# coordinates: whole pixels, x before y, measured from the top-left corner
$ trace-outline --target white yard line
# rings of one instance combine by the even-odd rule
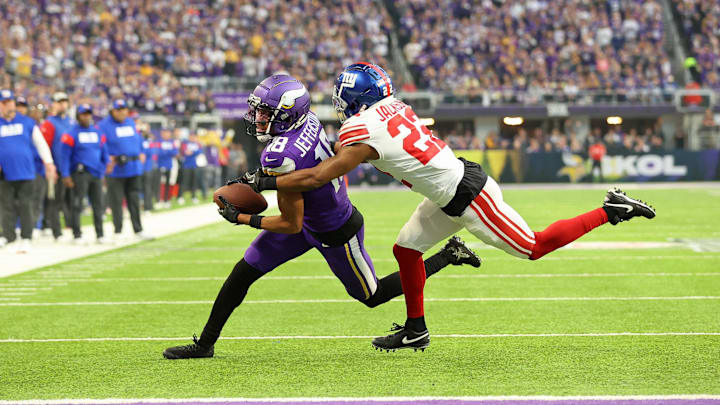
[[[165,404],[169,403],[178,404],[209,403],[241,403],[245,402],[256,403],[351,403],[364,404],[376,402],[393,402],[448,401],[472,402],[487,401],[505,401],[512,402],[521,401],[525,402],[542,401],[649,401],[676,400],[690,401],[703,400],[720,400],[720,395],[704,394],[679,394],[674,395],[613,395],[591,396],[551,396],[547,395],[537,396],[429,396],[407,397],[330,397],[250,398],[246,397],[228,398],[121,398],[87,399],[64,399],[8,401],[0,400],[0,405],[54,405],[58,404],[77,405],[103,404],[112,405],[146,403]]]
[[[655,259],[698,260],[720,260],[720,255],[709,255],[643,255],[639,256],[629,255],[598,256],[598,255],[579,256],[543,257],[541,261],[561,261],[594,260],[642,260]],[[231,266],[237,262],[238,258],[229,258],[227,259],[203,259],[205,260],[191,259],[184,260],[182,259],[170,260],[166,259],[146,261],[137,261],[133,260],[131,264],[144,265],[180,265],[203,264],[219,264]],[[482,259],[487,262],[504,261],[521,261],[522,259],[509,256],[496,256]],[[296,258],[290,263],[326,263],[325,259],[305,258]],[[393,258],[372,258],[372,261],[378,263],[394,263],[397,261]],[[40,273],[47,274],[72,274],[71,271],[57,270],[49,270]],[[86,268],[92,269],[97,268],[100,264],[86,265]],[[89,272],[75,271],[74,274],[89,274]],[[63,268],[67,268],[72,265],[63,265]]]
[[[720,296],[628,296],[626,297],[475,297],[453,298],[425,298],[425,302],[514,302],[537,301],[672,301],[695,300],[720,300]],[[213,304],[213,301],[205,300],[195,301],[99,301],[77,302],[32,302],[0,303],[0,306],[12,307],[53,306],[107,306],[130,305],[204,305]],[[242,304],[305,304],[328,303],[355,303],[359,301],[349,299],[282,299],[278,300],[245,300]],[[402,301],[402,298],[396,298],[392,301]]]
[[[595,242],[575,241],[558,250],[607,250],[630,249],[661,249],[688,248],[687,244],[682,242],[636,241],[599,241]],[[469,241],[466,244],[473,249],[496,249],[481,242]]]
[[[646,337],[679,336],[720,336],[720,332],[607,332],[603,333],[528,333],[478,334],[433,334],[432,338],[473,339],[502,338],[566,337],[625,337],[629,336]],[[178,341],[189,340],[187,336],[180,337],[113,337],[67,338],[29,339],[2,339],[0,343],[42,343],[65,342],[101,342],[124,341]],[[356,339],[371,339],[377,336],[361,335],[279,335],[277,336],[248,336],[220,337],[219,340],[333,340]]]
[[[600,278],[623,277],[720,277],[720,272],[688,273],[668,273],[664,272],[652,273],[554,273],[500,274],[435,274],[432,279],[495,279],[518,278],[522,279],[531,278]],[[113,283],[120,282],[184,282],[207,281],[224,281],[227,277],[217,277],[209,276],[207,277],[143,277],[111,278],[58,278],[63,281],[62,285],[72,282],[79,282],[100,283],[109,282]],[[333,280],[337,278],[333,275],[276,276],[271,275],[262,278],[258,281],[315,280]],[[49,281],[45,279],[25,279],[21,281],[2,284],[2,286],[29,285],[46,285]]]
[[[104,252],[135,244],[141,242],[133,236],[132,227],[126,217],[123,229],[123,239],[114,245],[101,245],[93,244],[81,246],[72,245],[68,243],[55,243],[46,239],[35,240],[30,254],[16,254],[12,252],[8,248],[0,249],[0,278],[63,262]],[[142,216],[143,227],[146,232],[156,237],[162,237],[186,231],[195,228],[224,221],[217,213],[215,204],[210,203],[149,215]],[[80,263],[65,266],[72,266],[78,268],[99,268],[104,271],[108,266]],[[93,241],[95,233],[93,225],[83,227],[83,235]],[[276,206],[277,202],[272,193],[263,194],[268,200],[269,208]],[[105,236],[112,236],[113,230],[111,223],[104,223]],[[146,257],[152,257],[151,253]]]

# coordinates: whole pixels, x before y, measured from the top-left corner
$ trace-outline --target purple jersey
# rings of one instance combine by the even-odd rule
[[[264,171],[271,175],[281,175],[297,170],[313,167],[333,155],[321,124],[315,115],[310,111],[305,121],[300,127],[289,131],[280,136],[275,136],[265,148],[261,156],[261,163]],[[314,232],[325,232],[336,230],[347,221],[352,212],[352,205],[348,197],[345,184],[342,178],[337,178],[319,188],[302,193],[304,200],[304,227]]]

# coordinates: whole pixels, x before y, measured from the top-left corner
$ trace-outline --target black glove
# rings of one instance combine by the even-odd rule
[[[233,184],[242,183],[243,183],[242,178],[243,177],[240,177],[227,181],[225,185],[228,186]]]
[[[242,213],[238,208],[231,204],[222,196],[218,196],[218,198],[224,207],[222,208],[218,208],[218,213],[231,223],[239,225],[237,218],[238,214]]]
[[[253,172],[246,172],[243,176],[238,179],[241,183],[247,184],[249,186],[257,193],[270,189],[272,190],[277,189],[275,177],[266,175],[261,169],[258,169]]]

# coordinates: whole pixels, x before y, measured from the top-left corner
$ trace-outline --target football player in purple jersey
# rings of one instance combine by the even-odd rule
[[[162,354],[169,359],[213,357],[214,345],[231,313],[243,300],[251,284],[274,269],[314,248],[322,254],[334,274],[342,283],[350,296],[372,308],[403,294],[399,273],[395,272],[378,280],[370,257],[364,246],[364,232],[363,217],[350,201],[344,181],[338,177],[322,187],[306,192],[277,192],[280,215],[274,216],[249,215],[241,212],[225,201],[220,213],[231,223],[248,225],[262,230],[245,252],[244,258],[237,263],[222,287],[213,305],[210,316],[199,339],[193,337],[193,344],[168,348]],[[288,75],[273,75],[262,81],[248,98],[249,111],[245,118],[248,122],[248,131],[262,142],[269,142],[261,156],[262,169],[266,174],[280,176],[296,170],[313,167],[334,154],[331,144],[327,139],[320,121],[310,110],[310,94],[298,80]],[[450,264],[480,266],[480,259],[455,236],[436,254],[424,261],[428,277]]]

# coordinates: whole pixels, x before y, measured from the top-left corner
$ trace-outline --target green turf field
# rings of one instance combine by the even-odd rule
[[[428,280],[426,311],[433,344],[424,352],[383,353],[372,350],[369,337],[386,333],[393,322],[404,322],[404,304],[400,299],[372,310],[351,300],[315,251],[285,265],[256,283],[227,325],[222,336],[258,338],[219,340],[214,359],[169,361],[160,355],[166,346],[189,343],[191,334],[201,332],[218,289],[257,231],[222,223],[72,262],[0,279],[0,399],[83,398],[285,397],[309,396],[534,395],[720,394],[720,252],[698,252],[682,247],[656,249],[571,249],[555,252],[537,262],[523,261],[496,250],[478,249],[485,262],[481,269],[449,268]],[[659,214],[652,222],[641,218],[616,226],[604,225],[581,240],[599,242],[666,242],[672,238],[699,240],[703,243],[720,240],[720,191],[698,190],[638,190],[630,193],[654,204]],[[380,277],[396,270],[391,250],[396,234],[421,198],[410,192],[354,192],[351,197],[366,219],[366,243]],[[599,206],[604,192],[596,190],[505,190],[505,199],[538,231],[554,220],[569,217]],[[459,235],[469,241],[474,240],[465,230]],[[52,342],[46,339],[79,339]]]

